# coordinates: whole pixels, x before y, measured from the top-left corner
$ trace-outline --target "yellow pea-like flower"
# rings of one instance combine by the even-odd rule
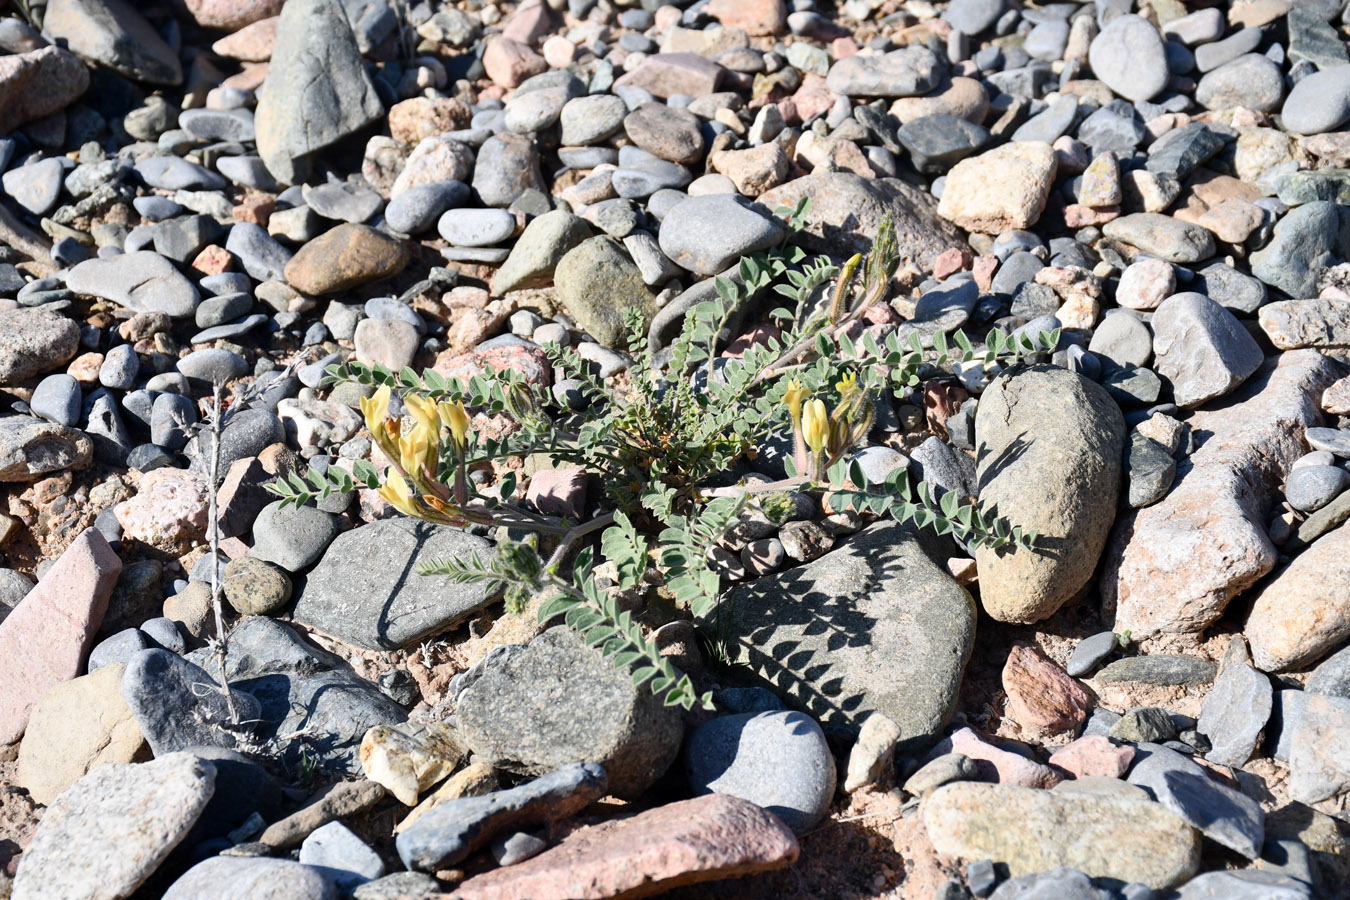
[[[439,434],[440,424],[436,402],[422,394],[410,394],[402,398],[412,418],[423,428],[432,434]]]
[[[380,387],[373,396],[360,398],[360,406],[367,428],[374,434],[378,434],[387,417],[391,394],[390,388],[386,385]]]
[[[418,509],[412,496],[408,481],[401,475],[392,471],[387,474],[387,483],[377,491],[378,495],[399,511],[410,516],[418,516]]]
[[[794,424],[800,421],[803,403],[810,394],[797,379],[793,379],[788,382],[788,386],[783,398],[787,406]]]
[[[442,401],[438,407],[441,419],[450,429],[456,448],[463,450],[470,430],[470,418],[462,402]]]
[[[400,458],[400,463],[404,470],[410,474],[420,473],[430,454],[432,444],[431,433],[419,423],[412,428],[408,434],[400,437],[398,443]]]
[[[813,399],[805,402],[803,414],[803,423],[804,437],[807,444],[814,453],[820,453],[825,447],[828,441],[830,432],[830,420],[824,402],[819,399]]]

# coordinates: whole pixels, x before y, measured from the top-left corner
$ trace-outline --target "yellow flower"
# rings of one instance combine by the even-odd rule
[[[836,391],[845,396],[857,389],[857,373],[848,373],[843,376],[842,380],[835,384]]]
[[[453,403],[443,400],[438,407],[441,418],[450,429],[456,448],[462,450],[465,446],[470,426],[470,419],[462,401]]]
[[[360,397],[360,406],[367,428],[378,438],[387,417],[391,394],[390,388],[386,385],[379,388],[372,397]]]
[[[387,484],[378,490],[378,495],[404,514],[411,516],[417,516],[419,512],[406,479],[400,474],[390,471],[387,475]]]
[[[432,444],[431,433],[419,423],[413,427],[408,434],[399,438],[398,445],[400,457],[399,461],[405,472],[415,476],[422,471],[430,453]]]
[[[826,446],[830,432],[830,422],[824,402],[819,399],[813,399],[806,402],[804,408],[804,435],[806,443],[814,453],[820,453]]]
[[[416,422],[429,433],[434,435],[439,434],[440,425],[435,401],[421,394],[409,394],[403,398],[409,413]]]
[[[793,422],[799,422],[803,403],[810,394],[797,379],[793,379],[788,382],[788,386],[783,396],[784,401],[787,405]]]

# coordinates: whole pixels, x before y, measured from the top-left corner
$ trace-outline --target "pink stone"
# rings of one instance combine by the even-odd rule
[[[677,94],[685,94],[696,97],[715,92],[725,72],[722,66],[693,53],[659,53],[648,57],[632,71],[625,74],[615,82],[615,86],[636,86],[644,88],[663,100]]]
[[[488,39],[482,59],[485,72],[494,83],[505,88],[514,88],[528,78],[546,71],[548,67],[547,62],[526,44],[502,35]]]
[[[280,17],[274,16],[251,24],[230,35],[215,42],[212,46],[212,51],[221,56],[246,62],[266,62],[270,60],[275,44],[277,28]]]
[[[248,533],[252,528],[253,522],[264,506],[277,499],[264,488],[271,479],[260,461],[255,457],[249,457],[233,462],[223,477],[217,496],[217,510],[221,536],[227,538]]]
[[[750,802],[732,796],[712,794],[652,809],[637,815],[577,830],[555,847],[527,861],[479,875],[458,886],[453,895],[460,900],[592,900],[646,897],[685,885],[773,870],[789,866],[798,858],[799,846],[791,831],[771,813]]]
[[[824,77],[814,73],[809,73],[804,77],[801,85],[791,98],[795,106],[797,114],[803,122],[811,119],[828,111],[837,99],[835,94],[829,90]]]
[[[207,526],[209,499],[204,480],[190,471],[170,468],[160,468],[147,473],[142,479],[138,492],[134,497],[116,508],[116,516],[125,536],[157,547],[183,549],[204,536]]]
[[[707,13],[720,22],[724,27],[741,28],[750,36],[769,36],[785,33],[787,29],[787,4],[782,0],[711,0],[706,9]]]
[[[0,133],[8,133],[29,122],[61,111],[88,89],[90,78],[88,69],[74,54],[60,47],[48,46],[26,53],[0,56]]]
[[[544,43],[542,49],[543,55],[547,63],[554,68],[564,68],[572,62],[575,56],[577,48],[573,42],[560,35],[555,35],[548,38]]]
[[[200,25],[209,28],[232,32],[251,24],[280,14],[284,0],[186,0],[186,6],[193,19]]]
[[[551,381],[551,369],[543,351],[535,348],[513,346],[509,347],[497,347],[486,350],[454,355],[442,354],[435,363],[434,370],[445,377],[457,377],[465,380],[489,370],[495,371],[512,370],[523,376],[526,382],[541,386],[548,386]]]
[[[79,676],[123,565],[100,532],[90,527],[75,539],[41,580],[0,624],[0,744],[12,743],[23,735],[32,708],[51,687]]]
[[[550,9],[543,0],[523,0],[507,20],[501,33],[508,38],[527,45],[533,45],[551,31],[554,25]]]
[[[1015,720],[1023,726],[1061,731],[1076,727],[1086,720],[1091,704],[1087,691],[1061,667],[1035,648],[1020,644],[1012,647],[1002,673],[1002,683],[1008,696],[1010,712]]]
[[[926,761],[948,753],[961,753],[976,761],[981,774],[981,780],[1030,787],[1049,788],[1063,780],[1063,776],[1051,768],[1013,752],[996,747],[983,740],[973,729],[963,727],[938,743],[930,752]]]
[[[954,247],[942,252],[934,261],[933,277],[939,281],[970,267],[972,260],[972,255],[969,249],[965,248]]]
[[[859,49],[852,37],[846,36],[833,39],[830,46],[832,56],[835,61],[839,61],[857,54]]]
[[[559,469],[541,470],[531,477],[525,499],[540,512],[546,515],[563,517],[574,523],[580,520],[585,506],[587,479],[585,470],[579,466]]]
[[[972,273],[979,288],[982,293],[988,293],[992,287],[992,279],[999,265],[999,260],[994,255],[982,255],[972,262]]]
[[[1096,208],[1080,204],[1069,204],[1064,207],[1064,218],[1066,226],[1073,228],[1101,225],[1113,220],[1120,215],[1120,208],[1115,206]]]
[[[1049,759],[1049,764],[1070,773],[1075,778],[1099,776],[1118,778],[1124,777],[1135,756],[1135,749],[1128,745],[1117,745],[1104,735],[1090,735],[1078,739],[1059,749]]]

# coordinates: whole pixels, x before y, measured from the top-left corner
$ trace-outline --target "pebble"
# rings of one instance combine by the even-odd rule
[[[1048,144],[1041,142],[1025,142],[1005,145],[959,162],[948,173],[938,208],[939,215],[968,230],[992,234],[1029,227],[1038,220],[1045,207],[1057,168],[1055,153]]]
[[[451,209],[441,216],[437,227],[439,235],[452,245],[470,247],[491,246],[501,243],[512,235],[516,228],[516,218],[505,210],[493,209],[478,210],[472,209]]]
[[[312,867],[335,885],[340,891],[349,892],[358,886],[385,874],[385,866],[380,856],[341,822],[331,822],[317,829],[304,840],[299,850],[299,863]]]
[[[161,313],[174,318],[192,317],[200,298],[197,288],[181,274],[168,259],[152,251],[142,250],[108,258],[91,259],[77,264],[67,272],[66,286],[76,293],[108,300],[138,313]]]
[[[837,95],[876,97],[908,97],[926,94],[938,85],[945,68],[941,60],[931,50],[921,46],[910,46],[882,55],[856,55],[837,61],[829,69],[826,86]]]
[[[290,601],[292,589],[291,580],[280,567],[253,556],[230,561],[225,570],[222,586],[226,599],[234,610],[241,615],[266,615],[280,610]]]
[[[1094,75],[1119,95],[1135,102],[1150,100],[1160,93],[1167,84],[1169,73],[1163,39],[1155,26],[1141,17],[1134,15],[1121,15],[1105,26],[1091,42],[1088,60]]]
[[[1311,135],[1334,131],[1350,119],[1350,70],[1345,65],[1311,74],[1297,82],[1286,98],[1281,110],[1281,118],[1285,129],[1298,134]]]
[[[164,894],[165,900],[229,900],[243,895],[262,900],[331,900],[336,896],[333,884],[324,874],[309,866],[288,860],[262,857],[244,858],[229,856],[215,856],[197,864],[175,881]]]
[[[659,236],[660,250],[678,265],[699,274],[710,275],[720,272],[739,257],[772,247],[783,235],[783,227],[779,221],[764,214],[762,210],[726,194],[688,198],[674,207],[662,219]]]
[[[69,427],[75,427],[80,421],[82,405],[82,392],[79,384],[71,375],[57,374],[48,376],[41,381],[33,393],[29,404],[34,414],[51,422]]]
[[[321,557],[337,534],[337,526],[332,516],[312,507],[289,505],[284,508],[278,500],[263,508],[253,525],[254,545],[251,558],[263,562],[275,564],[285,571],[293,573],[309,567]]]
[[[443,215],[446,211],[460,207],[468,201],[470,192],[467,184],[459,181],[444,181],[414,186],[402,192],[391,200],[385,210],[385,219],[390,228],[407,235],[419,235],[430,229]]]

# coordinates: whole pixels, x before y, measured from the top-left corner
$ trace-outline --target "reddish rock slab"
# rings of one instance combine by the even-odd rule
[[[1050,765],[1065,770],[1077,778],[1098,776],[1114,778],[1120,778],[1124,776],[1135,756],[1135,750],[1130,745],[1119,745],[1102,735],[1090,735],[1078,739],[1056,751],[1049,759]]]
[[[47,573],[0,624],[0,745],[14,742],[24,733],[32,708],[50,688],[79,676],[123,565],[100,532],[90,527],[76,538]]]
[[[482,59],[485,72],[494,83],[504,88],[514,88],[529,77],[540,74],[548,69],[548,63],[526,44],[505,36],[498,36],[487,40]]]
[[[1273,569],[1278,555],[1264,524],[1293,462],[1307,450],[1304,431],[1321,420],[1317,403],[1338,374],[1336,364],[1315,350],[1285,352],[1267,363],[1233,394],[1197,413],[1188,421],[1194,433],[1205,437],[1198,451],[1179,464],[1175,485],[1161,503],[1120,516],[1108,544],[1099,585],[1106,610],[1115,607],[1114,631],[1130,631],[1137,639],[1164,633],[1198,633],[1220,617],[1230,601]]]
[[[466,880],[453,894],[437,895],[445,900],[623,900],[656,895],[680,886],[785,868],[797,859],[800,847],[789,829],[772,814],[750,802],[729,796],[709,795],[656,808],[633,817],[576,831],[556,847],[530,860]]]
[[[638,66],[618,79],[614,86],[633,86],[642,87],[661,99],[666,99],[673,95],[684,94],[696,97],[716,91],[725,71],[721,66],[694,53],[659,53],[648,57]]]
[[[926,758],[926,761],[948,753],[960,753],[976,761],[981,780],[990,782],[1048,789],[1063,780],[1063,775],[1050,767],[1011,751],[1002,749],[986,742],[971,728],[962,728],[937,743]]]
[[[744,29],[749,36],[767,36],[785,33],[787,29],[787,4],[782,0],[711,0],[705,10],[724,26]]]
[[[233,32],[259,21],[280,15],[285,0],[184,0],[189,13],[198,24],[205,27],[229,32]]]
[[[274,16],[253,23],[228,36],[217,41],[212,45],[212,49],[217,55],[246,62],[266,62],[270,60],[275,44],[279,16]]]
[[[8,133],[29,122],[60,111],[80,97],[89,87],[89,74],[86,65],[72,53],[60,47],[48,46],[30,52],[0,57],[0,133]]]
[[[521,375],[527,383],[547,387],[551,381],[551,368],[543,351],[535,348],[513,346],[491,348],[486,350],[453,355],[444,353],[438,358],[433,368],[438,373],[448,378],[454,377],[466,380],[489,371],[498,372],[509,369]]]
[[[1319,538],[1265,585],[1257,597],[1245,627],[1254,665],[1266,672],[1284,671],[1309,665],[1343,644],[1350,635],[1350,525],[1342,525]]]
[[[1002,673],[1002,682],[1013,718],[1025,727],[1062,731],[1076,727],[1086,721],[1092,702],[1087,691],[1062,668],[1034,647],[1019,644],[1012,648]]]

